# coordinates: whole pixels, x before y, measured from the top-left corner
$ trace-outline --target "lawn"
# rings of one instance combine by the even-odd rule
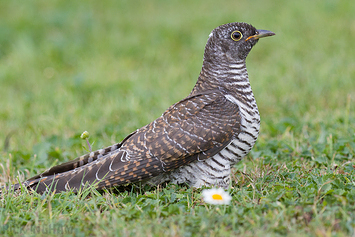
[[[258,28],[274,31],[276,35],[259,41],[247,58],[249,77],[261,116],[261,130],[257,143],[249,155],[234,167],[229,193],[233,197],[230,205],[215,206],[205,203],[201,197],[201,190],[169,184],[153,188],[138,186],[112,193],[87,189],[78,195],[69,192],[49,195],[32,194],[24,190],[19,193],[5,193],[0,196],[0,235],[9,236],[15,235],[126,236],[355,236],[355,20],[355,1],[340,0],[288,1],[258,0],[184,1],[123,1],[16,0],[0,1],[0,185],[22,181],[56,164],[73,159],[87,152],[86,142],[80,139],[80,134],[85,130],[89,131],[93,149],[99,149],[120,141],[131,132],[160,116],[166,108],[188,95],[197,80],[202,64],[204,46],[212,29],[224,23],[239,21],[249,22]]]

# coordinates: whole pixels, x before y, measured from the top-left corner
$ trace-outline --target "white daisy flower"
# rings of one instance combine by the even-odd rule
[[[211,189],[206,189],[202,191],[203,198],[206,203],[218,205],[219,204],[229,204],[232,198],[229,194],[230,193],[226,192],[221,188],[215,189],[217,188],[213,188]]]

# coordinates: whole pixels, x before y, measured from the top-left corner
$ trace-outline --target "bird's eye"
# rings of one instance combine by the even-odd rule
[[[236,30],[237,31],[233,31],[231,35],[231,38],[235,41],[239,41],[243,36],[241,32]]]

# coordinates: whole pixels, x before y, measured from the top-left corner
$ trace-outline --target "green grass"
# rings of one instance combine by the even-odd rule
[[[260,40],[248,57],[247,62],[250,79],[261,115],[261,133],[251,153],[234,168],[232,187],[229,191],[233,198],[230,206],[211,206],[202,202],[200,189],[171,185],[156,188],[134,187],[130,190],[112,194],[88,190],[78,195],[67,193],[44,196],[22,192],[18,194],[6,193],[0,197],[0,235],[15,235],[56,234],[61,231],[68,235],[83,236],[91,235],[108,236],[283,236],[355,236],[355,113],[355,46],[355,2],[343,0],[257,1],[157,1],[18,1],[0,1],[0,185],[13,183],[38,173],[51,166],[83,154],[85,142],[79,138],[82,131],[89,130],[94,150],[110,145],[123,139],[127,134],[157,118],[167,107],[185,97],[191,90],[198,77],[202,62],[204,45],[211,30],[221,24],[237,21],[245,21],[259,28],[274,31],[276,36]]]

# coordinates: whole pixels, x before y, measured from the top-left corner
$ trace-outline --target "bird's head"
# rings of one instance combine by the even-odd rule
[[[258,30],[251,25],[246,23],[235,22],[219,26],[212,31],[207,42],[205,49],[205,53],[204,60],[212,62],[216,60],[224,62],[235,62],[240,61],[245,59],[252,48],[258,41],[259,38],[275,35],[273,32],[265,30]]]

